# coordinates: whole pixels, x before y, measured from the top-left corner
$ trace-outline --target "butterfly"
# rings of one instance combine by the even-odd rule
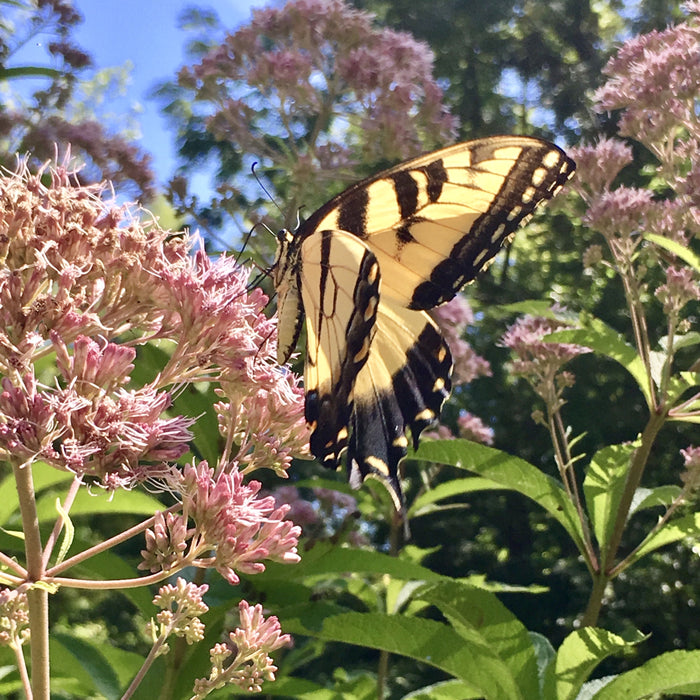
[[[451,388],[452,359],[446,343],[426,311],[453,298],[462,286],[474,278],[539,203],[552,197],[572,175],[576,164],[556,145],[533,137],[497,136],[465,142],[407,161],[351,186],[313,213],[295,232],[279,231],[273,277],[278,297],[278,362],[285,364],[294,350],[306,318],[305,416],[310,429],[310,451],[326,468],[338,468],[345,451],[350,484],[356,488],[368,477],[379,478],[387,487],[398,511],[404,510],[398,467],[408,448],[406,429],[410,428],[413,445],[417,449],[421,430],[434,423]]]

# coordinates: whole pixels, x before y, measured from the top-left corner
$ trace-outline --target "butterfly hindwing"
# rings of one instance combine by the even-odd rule
[[[305,370],[305,416],[312,429],[310,444],[312,453],[327,466],[335,468],[348,441],[348,426],[353,407],[355,380],[368,358],[372,342],[379,298],[380,273],[375,257],[361,240],[343,231],[322,231],[308,237],[301,242],[299,274],[302,301],[306,313],[307,351]]]
[[[358,374],[355,385],[355,400],[350,422],[351,434],[347,457],[350,481],[355,488],[368,476],[377,477],[387,485],[398,510],[403,508],[398,469],[399,462],[407,453],[406,427],[410,427],[415,449],[422,430],[435,422],[450,391],[452,360],[449,350],[434,322],[423,312],[411,311],[382,298],[379,305],[376,322],[376,329],[369,358]]]

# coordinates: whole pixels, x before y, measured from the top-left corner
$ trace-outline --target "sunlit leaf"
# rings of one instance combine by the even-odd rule
[[[619,675],[594,696],[595,700],[638,700],[661,694],[679,694],[697,696],[700,692],[700,651],[687,651],[679,650],[669,652],[651,659],[641,666]]]
[[[558,521],[566,530],[580,549],[584,549],[584,536],[576,511],[561,485],[558,481],[543,473],[533,465],[521,459],[487,446],[465,440],[424,441],[414,455],[415,459],[451,465],[479,475],[510,490],[519,492],[536,502]]]
[[[631,457],[637,447],[635,443],[620,445],[612,445],[599,450],[593,457],[587,470],[583,485],[584,495],[596,538],[601,549],[604,562],[626,482]]]
[[[558,650],[555,662],[554,682],[555,686],[554,696],[559,700],[574,700],[578,695],[580,688],[588,678],[595,667],[610,655],[621,652],[635,643],[642,641],[643,637],[635,635],[634,641],[629,642],[619,636],[602,629],[588,627],[575,631],[567,636]]]

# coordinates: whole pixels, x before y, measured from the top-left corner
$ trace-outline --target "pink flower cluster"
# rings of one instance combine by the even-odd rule
[[[681,454],[684,460],[684,470],[681,475],[681,479],[688,491],[697,491],[700,487],[700,446],[691,446],[681,450]]]
[[[336,542],[343,541],[357,548],[368,544],[368,539],[362,531],[363,521],[359,518],[358,503],[355,497],[336,490],[316,487],[310,489],[304,494],[294,485],[284,485],[275,489],[272,494],[278,507],[282,505],[289,507],[287,517],[295,523],[303,526],[306,545],[321,540]]]
[[[645,294],[649,270],[660,267],[667,281],[656,289],[655,295],[671,319],[671,331],[682,330],[680,313],[687,303],[700,297],[700,282],[697,271],[655,244],[643,240],[643,234],[657,234],[683,246],[700,234],[700,123],[697,117],[697,105],[700,92],[700,2],[687,2],[688,20],[661,32],[653,31],[627,41],[604,69],[609,81],[596,94],[599,110],[621,110],[619,133],[643,143],[658,159],[655,178],[671,195],[663,197],[648,189],[612,185],[621,169],[631,162],[631,148],[617,139],[603,139],[595,145],[584,145],[571,151],[578,164],[577,177],[573,184],[588,207],[583,222],[604,236],[613,260],[607,261],[599,247],[589,249],[585,257],[588,263],[602,263],[616,271],[624,280],[629,304],[635,304]],[[641,338],[643,322],[639,319],[637,336]],[[641,320],[641,308],[633,311]]]
[[[156,630],[153,621],[150,626],[153,632],[166,638],[172,634],[184,638],[189,645],[202,640],[204,636],[204,626],[199,617],[208,611],[209,607],[204,603],[203,598],[209,587],[205,584],[198,586],[179,577],[175,584],[167,584],[161,587],[153,600],[153,604],[162,610],[157,616],[157,621],[160,628]]]
[[[343,0],[289,0],[283,7],[253,9],[251,22],[228,35],[196,65],[181,70],[180,85],[191,91],[201,113],[207,114],[207,127],[218,139],[235,142],[243,153],[251,154],[266,167],[283,168],[295,190],[284,197],[290,204],[290,222],[296,217],[298,205],[314,206],[320,180],[356,177],[358,165],[400,160],[453,138],[456,123],[442,104],[442,91],[432,74],[433,55],[428,46],[407,34],[374,27],[371,15],[353,8]]]
[[[543,337],[557,330],[567,328],[568,323],[552,318],[536,317],[527,315],[517,319],[506,331],[498,344],[512,350],[517,359],[512,361],[511,369],[514,374],[523,376],[530,382],[535,390],[548,404],[552,408],[557,407],[561,392],[565,386],[570,386],[573,382],[573,375],[569,372],[562,372],[562,367],[573,358],[581,354],[592,352],[587,348],[569,343],[546,342]]]
[[[148,534],[145,567],[156,573],[189,563],[216,567],[232,582],[239,580],[233,569],[250,572],[263,570],[263,558],[294,563],[299,529],[283,519],[287,508],[276,508],[272,498],[259,498],[259,482],[243,483],[243,474],[265,466],[284,476],[294,454],[307,452],[307,431],[303,415],[303,396],[297,379],[275,361],[276,325],[263,313],[268,300],[261,291],[247,289],[249,273],[225,255],[213,261],[201,250],[191,254],[192,241],[138,220],[128,209],[102,202],[100,188],[75,186],[73,174],[61,166],[33,176],[24,165],[15,176],[0,177],[0,385],[0,458],[23,466],[39,460],[111,490],[143,483],[160,484],[182,500],[183,512],[160,514]],[[182,470],[176,463],[189,449],[196,416],[172,414],[175,391],[193,382],[214,382],[220,398],[216,408],[225,442],[215,471],[203,464]],[[160,365],[151,367],[147,384],[132,379],[139,356],[137,347],[158,342]]]
[[[187,465],[181,478],[178,474],[176,486],[182,495],[183,511],[180,515],[168,514],[159,516],[153,529],[147,531],[143,562],[139,566],[154,573],[168,567],[190,565],[216,568],[232,585],[240,582],[236,571],[252,574],[264,571],[263,559],[293,564],[300,560],[296,549],[301,529],[285,518],[290,506],[283,505],[277,508],[273,497],[258,497],[261,485],[257,480],[244,483],[242,474],[233,464],[217,474],[203,461],[196,465]],[[189,521],[194,522],[194,527],[188,528]]]
[[[452,378],[453,385],[466,384],[481,376],[491,376],[491,368],[487,360],[477,354],[468,342],[464,339],[468,326],[474,322],[474,315],[466,298],[459,294],[451,300],[432,310],[430,314],[437,324],[449,347],[454,362]],[[492,444],[494,436],[493,430],[484,424],[479,417],[467,411],[462,411],[457,420],[458,436],[486,444]],[[423,438],[442,439],[452,439],[456,436],[448,426],[440,424],[434,429],[423,433]]]
[[[491,369],[487,360],[477,354],[464,338],[468,326],[474,322],[473,313],[465,297],[458,294],[452,300],[432,310],[431,315],[438,325],[449,347],[454,362],[452,380],[454,385],[468,383],[481,376],[491,376]]]
[[[629,39],[603,69],[609,80],[596,94],[599,111],[623,109],[620,125],[620,134],[641,141],[654,150],[660,149],[662,142],[673,142],[679,124],[696,122],[696,103],[700,88],[700,27],[697,16],[661,32],[655,31]],[[686,3],[686,10],[698,14],[698,3]]]
[[[228,642],[216,644],[210,651],[212,667],[209,678],[196,680],[194,688],[194,700],[199,700],[214,690],[229,685],[234,685],[248,692],[261,692],[264,680],[273,681],[277,670],[270,655],[272,651],[291,644],[291,636],[281,633],[279,622],[275,616],[264,618],[262,608],[259,604],[252,607],[243,600],[239,605],[240,627],[230,634]]]
[[[0,646],[8,646],[18,649],[29,639],[29,620],[28,605],[26,593],[8,588],[1,588],[0,593]]]

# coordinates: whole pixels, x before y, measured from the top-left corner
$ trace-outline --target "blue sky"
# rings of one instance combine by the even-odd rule
[[[129,59],[134,65],[124,105],[139,104],[142,111],[140,119],[142,134],[142,146],[153,155],[156,173],[161,183],[170,173],[174,163],[172,135],[159,113],[156,105],[147,99],[147,95],[156,82],[173,77],[184,61],[183,47],[187,37],[177,26],[177,16],[188,6],[210,7],[215,10],[227,28],[233,29],[249,19],[251,6],[264,6],[266,0],[215,0],[199,3],[188,0],[72,0],[85,19],[75,33],[75,39],[82,48],[92,55],[95,67],[99,69],[123,65]],[[119,105],[106,105],[107,112],[118,112]]]

